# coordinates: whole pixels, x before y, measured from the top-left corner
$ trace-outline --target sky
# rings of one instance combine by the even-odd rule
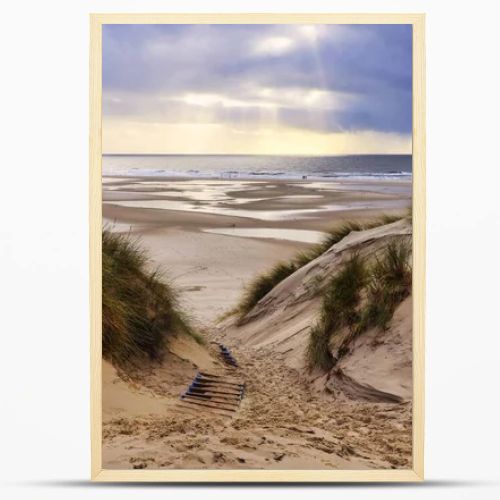
[[[103,25],[103,153],[232,154],[281,154],[310,155],[411,153],[412,107],[412,25]]]

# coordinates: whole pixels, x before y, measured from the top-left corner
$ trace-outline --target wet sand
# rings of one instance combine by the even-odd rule
[[[411,184],[405,181],[333,182],[267,180],[263,181],[215,180],[140,177],[132,178],[111,178],[106,178],[103,187],[103,209],[104,225],[115,231],[130,232],[141,240],[154,262],[164,270],[165,276],[180,288],[182,299],[197,322],[208,323],[235,305],[245,285],[256,275],[282,260],[288,260],[298,252],[310,248],[312,244],[310,231],[323,232],[344,220],[367,220],[382,214],[404,213],[410,204]],[[250,237],[239,234],[218,234],[218,230],[226,233],[243,230],[252,231],[251,236],[262,229],[264,237]],[[282,232],[287,230],[291,233],[284,240]],[[173,203],[176,209],[158,207],[170,207]]]

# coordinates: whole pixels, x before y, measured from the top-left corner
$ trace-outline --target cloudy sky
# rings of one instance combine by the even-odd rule
[[[108,153],[258,154],[300,154],[411,153],[412,60],[411,25],[104,25],[103,30],[103,152]]]

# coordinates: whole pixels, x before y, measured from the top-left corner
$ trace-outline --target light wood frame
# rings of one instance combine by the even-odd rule
[[[425,67],[425,14],[278,14],[90,14],[90,266],[91,380],[91,477],[93,481],[202,482],[412,482],[422,481],[424,477],[424,332],[425,306]],[[102,210],[101,147],[102,127],[102,24],[178,24],[413,24],[413,248],[413,468],[405,470],[191,470],[107,470],[102,468],[102,312],[101,295],[102,291],[101,246]]]

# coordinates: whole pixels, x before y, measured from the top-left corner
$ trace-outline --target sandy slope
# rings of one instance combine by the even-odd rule
[[[290,276],[279,284],[258,303],[246,316],[241,327],[231,318],[223,327],[226,342],[257,348],[264,347],[274,352],[282,354],[288,365],[304,372],[305,350],[308,340],[310,326],[314,321],[319,305],[318,291],[354,251],[368,258],[390,242],[410,237],[412,230],[410,220],[403,219],[394,223],[359,232],[353,232],[322,255]],[[338,367],[346,376],[355,377],[361,385],[368,380],[382,391],[394,389],[396,395],[405,398],[411,397],[411,299],[408,299],[395,314],[389,331],[379,335],[377,331],[368,331],[352,345],[352,354],[346,357]],[[333,389],[333,380],[329,387]]]
[[[352,344],[349,353],[341,359],[336,368],[341,371],[343,376],[355,381],[364,388],[372,388],[387,394],[396,396],[402,400],[411,400],[413,387],[412,382],[412,297],[410,296],[397,308],[387,330],[371,329],[356,339]],[[330,391],[335,392],[335,377],[326,385]]]
[[[142,233],[141,238],[155,264],[161,266],[167,276],[181,292],[181,300],[190,316],[200,324],[208,324],[213,321],[227,309],[228,305],[236,303],[245,284],[252,279],[258,269],[263,269],[273,264],[282,258],[290,258],[300,249],[305,248],[305,244],[266,240],[258,240],[183,230],[174,229],[155,229]]]
[[[105,419],[103,431],[104,441],[104,468],[258,468],[279,469],[382,468],[409,467],[411,446],[411,408],[409,404],[381,404],[332,399],[327,393],[312,391],[307,381],[296,371],[287,366],[281,356],[269,352],[264,349],[242,348],[233,350],[241,366],[238,375],[247,381],[247,393],[235,418],[229,419],[204,412],[179,413],[175,406],[182,384],[192,368],[185,361],[175,366],[176,380],[165,380],[164,375],[173,371],[165,366],[142,378],[140,391],[152,390],[155,404],[160,400],[165,404],[166,411],[139,416],[125,409],[118,415]]]
[[[336,373],[309,375],[303,370],[303,353],[309,327],[318,311],[317,287],[353,249],[369,254],[394,239],[408,237],[412,227],[405,221],[350,235],[318,259],[288,278],[266,296],[248,316],[246,324],[238,328],[230,320],[221,328],[204,329],[208,344],[200,346],[191,339],[177,338],[170,343],[169,352],[162,363],[136,374],[133,382],[121,380],[111,366],[105,365],[103,451],[104,468],[249,468],[318,469],[407,468],[411,463],[411,298],[401,303],[386,333],[370,331],[357,339],[351,351],[336,368]],[[232,420],[203,411],[187,412],[177,406],[179,395],[191,381],[198,368],[220,373],[225,370],[211,342],[215,340],[228,344],[239,362],[238,377],[246,381],[247,391],[240,408]],[[381,397],[386,392],[397,399]]]

